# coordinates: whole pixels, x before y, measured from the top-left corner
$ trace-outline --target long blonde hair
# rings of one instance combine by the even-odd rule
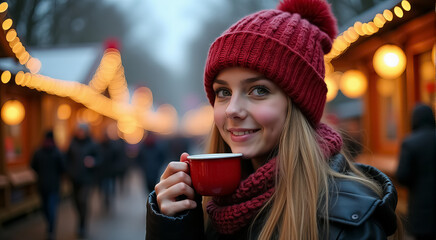
[[[316,132],[297,107],[293,106],[291,101],[288,97],[288,110],[278,149],[277,160],[276,189],[274,194],[267,204],[263,207],[258,216],[262,213],[266,213],[266,217],[257,239],[270,239],[274,238],[283,239],[318,239],[319,229],[318,213],[323,213],[327,219],[328,214],[329,188],[329,179],[333,177],[348,178],[362,183],[381,195],[382,191],[380,186],[371,181],[350,164],[352,176],[337,173],[331,169],[318,144]],[[206,151],[210,153],[227,152],[232,151],[221,137],[215,125],[210,136]],[[323,227],[328,230],[328,220]]]

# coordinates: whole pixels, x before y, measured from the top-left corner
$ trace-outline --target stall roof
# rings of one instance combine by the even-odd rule
[[[41,68],[39,74],[49,77],[57,79],[80,82],[85,84],[89,82],[99,64],[103,54],[103,47],[99,44],[89,44],[91,45],[70,46],[43,48],[29,48],[29,54],[41,61]]]

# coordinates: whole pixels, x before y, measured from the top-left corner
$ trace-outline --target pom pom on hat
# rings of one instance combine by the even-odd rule
[[[303,18],[307,20],[314,25],[316,25],[322,31],[328,34],[329,37],[333,40],[336,36],[338,31],[337,28],[336,20],[332,14],[329,4],[324,0],[282,0],[277,7],[278,11],[279,10],[291,13],[298,13]]]

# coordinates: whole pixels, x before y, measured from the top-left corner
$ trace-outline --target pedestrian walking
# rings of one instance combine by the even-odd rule
[[[145,140],[140,144],[137,160],[138,165],[142,171],[144,182],[145,190],[147,194],[153,191],[156,184],[159,180],[163,163],[166,162],[167,157],[168,153],[163,142],[155,133],[149,132]]]
[[[41,200],[42,208],[47,225],[47,240],[55,239],[55,233],[58,207],[60,198],[60,184],[65,168],[65,162],[62,154],[55,143],[52,131],[47,131],[45,135],[40,148],[35,151],[31,161],[31,165],[38,177],[37,185]]]
[[[73,195],[74,204],[78,217],[77,233],[80,238],[86,237],[88,220],[88,203],[90,196],[91,187],[94,181],[95,168],[98,166],[99,161],[98,146],[90,135],[88,125],[84,124],[79,124],[76,129],[75,135],[71,141],[67,154],[67,171],[70,177],[73,188],[72,196]]]
[[[105,210],[110,210],[111,206],[112,207],[115,196],[115,190],[116,178],[118,170],[118,161],[124,161],[124,157],[123,149],[120,148],[115,140],[110,139],[106,131],[104,131],[102,140],[99,144],[99,150],[101,159],[100,163],[96,169],[96,173],[98,180],[98,185],[102,194],[103,205]]]
[[[407,137],[402,142],[398,169],[396,173],[397,180],[409,190],[408,195],[408,215],[406,221],[406,228],[410,234],[414,236],[416,240],[436,240],[436,131],[434,114],[429,106],[421,104],[415,106],[412,115],[412,133]]]
[[[206,62],[204,77],[204,84],[207,96],[214,110],[214,125],[206,151],[208,153],[232,152],[244,154],[241,161],[243,179],[236,190],[227,196],[201,197],[192,188],[188,165],[184,161],[189,154],[183,153],[179,162],[170,162],[155,189],[149,196],[147,206],[146,239],[384,239],[397,233],[397,218],[395,212],[397,197],[395,187],[387,176],[374,167],[353,163],[342,154],[342,140],[339,134],[321,121],[326,99],[327,88],[324,79],[325,71],[324,54],[329,52],[337,32],[336,21],[326,0],[284,0],[279,3],[277,9],[260,11],[244,17],[228,29],[212,43]]]

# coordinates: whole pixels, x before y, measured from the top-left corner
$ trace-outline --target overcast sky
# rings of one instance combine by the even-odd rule
[[[198,36],[202,21],[215,11],[222,11],[225,7],[222,0],[176,0],[154,1],[132,0],[125,0],[121,1],[115,0],[104,0],[110,3],[118,5],[130,16],[131,26],[129,30],[128,39],[134,42],[142,41],[143,39],[147,39],[148,47],[151,53],[154,53],[156,58],[161,64],[171,66],[175,72],[182,71],[186,68],[187,61],[183,61],[187,51],[186,44],[190,41]],[[144,12],[153,13],[145,15]],[[148,8],[148,12],[143,10]]]

